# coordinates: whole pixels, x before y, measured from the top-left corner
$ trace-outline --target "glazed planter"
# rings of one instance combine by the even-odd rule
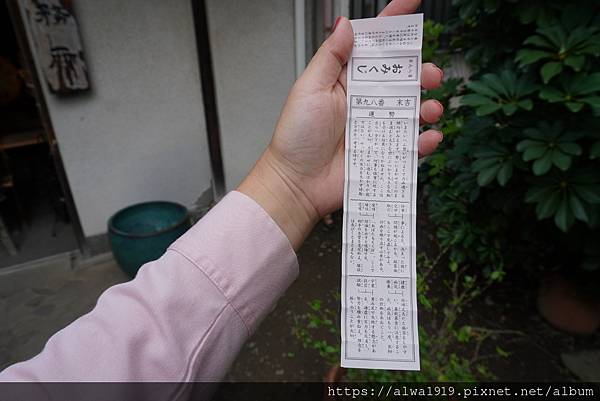
[[[341,367],[338,363],[329,368],[325,375],[323,379],[324,386],[323,401],[329,401],[338,398],[329,396],[329,390],[328,385],[338,385],[343,379],[347,371],[347,368]]]
[[[341,382],[342,379],[345,375],[347,371],[347,368],[342,367],[338,364],[332,366],[326,373],[323,379],[324,383],[331,384],[335,384]]]
[[[133,279],[141,266],[146,263],[157,259],[165,252],[169,245],[189,229],[191,225],[187,209],[183,206],[176,203],[163,201],[139,203],[120,210],[108,220],[108,237],[110,246],[115,259],[122,270]]]
[[[600,327],[600,305],[596,302],[590,300],[583,297],[577,287],[571,281],[559,274],[551,274],[544,279],[538,291],[537,306],[540,313],[550,324],[560,330],[574,334],[585,335],[594,334]]]

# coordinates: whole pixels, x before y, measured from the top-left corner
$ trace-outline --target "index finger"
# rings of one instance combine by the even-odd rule
[[[413,13],[419,6],[421,2],[420,0],[393,0],[382,10],[378,17],[390,16],[408,14]]]

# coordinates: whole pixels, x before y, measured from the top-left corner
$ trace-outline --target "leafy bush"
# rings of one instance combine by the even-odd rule
[[[448,247],[451,264],[476,266],[488,277],[501,277],[510,266],[557,268],[577,265],[589,270],[600,268],[599,234],[600,214],[600,39],[600,3],[593,1],[564,2],[560,1],[474,0],[454,0],[458,16],[448,26],[452,51],[463,54],[473,73],[464,85],[458,80],[446,82],[446,88],[433,94],[446,103],[447,109],[441,125],[445,133],[444,144],[421,171],[431,217],[437,225],[437,235],[442,247]],[[457,106],[443,96],[455,96],[459,101]]]

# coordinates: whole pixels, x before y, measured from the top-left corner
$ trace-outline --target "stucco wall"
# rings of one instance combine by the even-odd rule
[[[226,186],[233,190],[244,177],[269,142],[276,122],[288,92],[295,78],[294,37],[294,0],[256,0],[250,1],[228,0],[206,0],[216,88]]]
[[[79,0],[74,3],[90,73],[92,93],[62,99],[46,93],[46,98],[70,185],[85,235],[90,236],[105,232],[107,218],[118,209],[137,202],[160,199],[176,201],[190,207],[210,185],[210,170],[193,23],[190,0],[102,0]]]

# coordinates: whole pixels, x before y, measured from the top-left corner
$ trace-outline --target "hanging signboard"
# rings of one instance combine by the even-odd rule
[[[45,80],[51,93],[58,94],[67,94],[89,90],[90,84],[77,22],[73,13],[72,2],[68,0],[19,0],[24,18],[26,27],[30,35],[36,57],[39,63]]]

